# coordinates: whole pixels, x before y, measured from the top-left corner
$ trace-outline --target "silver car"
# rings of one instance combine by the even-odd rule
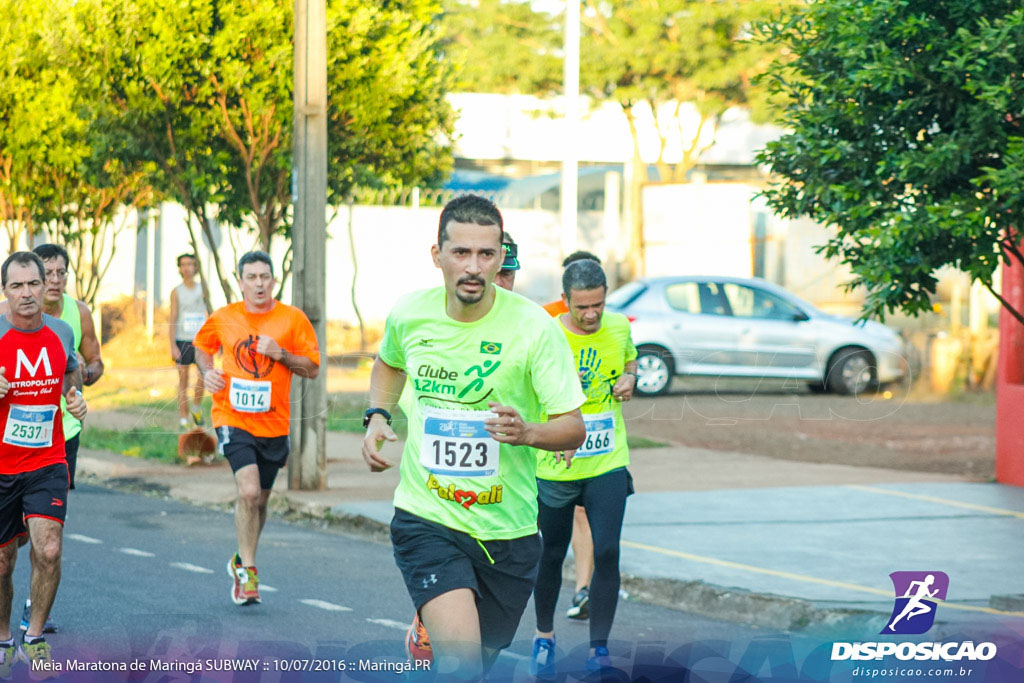
[[[632,321],[632,338],[638,349],[638,393],[653,396],[668,391],[673,375],[805,379],[812,390],[854,394],[901,379],[906,371],[904,344],[898,333],[875,321],[859,322],[825,313],[778,286],[760,279],[694,276],[646,278],[629,283],[608,295],[606,309],[626,314]]]

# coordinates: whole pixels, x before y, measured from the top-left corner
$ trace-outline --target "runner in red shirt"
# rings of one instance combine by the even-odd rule
[[[38,256],[30,252],[15,252],[1,265],[0,278],[11,311],[0,318],[0,422],[4,433],[0,442],[0,616],[0,663],[0,678],[9,678],[15,659],[15,646],[9,623],[13,596],[11,579],[18,551],[17,540],[27,534],[32,541],[31,620],[17,655],[27,663],[51,661],[50,646],[41,635],[60,582],[63,528],[69,482],[60,404],[62,393],[66,399],[68,412],[81,420],[87,409],[80,391],[82,380],[75,351],[73,332],[68,324],[41,312],[46,269]]]

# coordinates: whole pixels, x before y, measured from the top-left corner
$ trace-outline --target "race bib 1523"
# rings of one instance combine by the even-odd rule
[[[493,412],[443,409],[427,407],[423,409],[424,418],[423,437],[420,450],[420,463],[432,473],[450,476],[477,477],[497,475],[500,471],[499,454],[499,444],[485,429],[484,421],[496,417]]]

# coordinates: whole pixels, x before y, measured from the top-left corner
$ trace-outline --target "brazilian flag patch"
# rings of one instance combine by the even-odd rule
[[[480,353],[492,355],[496,355],[500,354],[502,345],[499,343],[483,341],[482,340],[480,348]]]

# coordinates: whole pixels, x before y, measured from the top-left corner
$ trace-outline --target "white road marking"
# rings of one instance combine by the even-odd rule
[[[405,623],[389,619],[382,619],[368,618],[366,621],[398,630],[405,631],[409,629],[411,621]]]
[[[260,591],[269,592],[278,592],[278,589],[262,583],[258,585]]]
[[[92,544],[101,544],[104,542],[102,540],[94,538],[80,534],[75,533],[71,533],[64,536],[65,538],[82,542]]]
[[[118,549],[118,551],[128,555],[136,556],[141,557],[155,557],[154,553],[137,549],[124,547]]]
[[[214,574],[213,570],[188,563],[182,562],[171,562],[170,566],[196,573],[207,574]]]
[[[302,599],[298,602],[311,606],[329,611],[337,611],[341,612],[353,610],[351,608],[317,599]]]
[[[519,661],[529,661],[530,657],[509,652],[504,650],[499,653],[499,657],[502,657]]]

